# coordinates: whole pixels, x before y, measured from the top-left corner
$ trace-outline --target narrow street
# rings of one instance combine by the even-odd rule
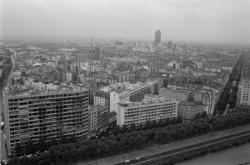
[[[10,71],[4,75],[7,75],[2,79],[0,91],[0,123],[3,122],[4,122],[4,112],[3,95],[4,89],[7,85],[11,79],[14,69],[15,64],[14,57],[12,56],[9,58],[11,59],[11,63],[6,65],[8,66],[6,67],[10,67],[5,70]],[[0,161],[7,161],[8,159],[8,153],[6,145],[5,124],[4,127],[0,129],[0,150],[1,152],[0,157]]]
[[[5,132],[4,134],[5,129],[4,128],[2,129],[1,127],[0,134],[0,138],[1,136],[0,143],[0,147],[1,151],[0,158],[1,161],[5,161],[8,160],[8,156],[7,151],[5,145],[6,147],[5,140],[6,140],[5,137]],[[1,89],[0,103],[1,107],[0,105],[0,111],[1,113],[0,118],[0,122],[4,122],[3,115],[3,94]]]

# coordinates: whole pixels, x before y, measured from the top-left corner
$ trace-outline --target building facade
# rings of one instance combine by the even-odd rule
[[[178,109],[178,116],[180,117],[184,120],[190,120],[195,118],[197,114],[202,113],[204,110],[204,105],[200,102],[191,102],[184,101],[180,102]]]
[[[246,80],[241,80],[239,86],[237,96],[238,94],[237,101],[237,105],[238,107],[249,108],[250,106],[250,80],[244,79]]]
[[[78,139],[83,139],[87,138],[88,132],[88,104],[89,100],[88,95],[88,90],[83,91],[68,91],[38,94],[36,95],[8,96],[6,97],[7,103],[5,107],[6,111],[5,116],[5,120],[7,125],[6,129],[7,145],[10,155],[15,153],[14,149],[18,142],[21,146],[30,141],[36,144],[39,140],[43,139],[44,142],[48,142],[54,140],[59,140],[63,135],[66,139],[73,136]]]
[[[89,132],[91,133],[90,136],[96,135],[94,134],[98,131],[106,130],[104,129],[108,128],[109,122],[109,107],[107,106],[103,106],[100,105],[96,106],[89,106]]]
[[[207,87],[203,87],[201,91],[202,95],[201,100],[202,102],[205,106],[205,111],[206,111],[208,115],[213,115],[215,107],[216,103],[217,104],[219,97],[219,91],[216,89]]]
[[[156,95],[146,95],[144,100],[143,101],[135,102],[120,102],[119,105],[117,116],[117,125],[121,126],[125,125],[129,126],[133,124],[137,125],[144,124],[149,120],[150,121],[158,121],[162,119],[170,118],[174,118],[177,117],[178,105],[179,101],[173,98]]]
[[[95,133],[97,130],[97,109],[92,106],[89,106],[89,128],[90,136],[95,135]]]
[[[111,105],[109,105],[110,103],[110,92],[99,91],[95,93],[94,96],[94,105],[109,106]]]
[[[100,48],[98,47],[94,47],[89,50],[89,55],[91,59],[95,60],[99,60],[100,56]]]
[[[237,96],[237,107],[242,108],[250,108],[250,59],[249,55],[250,53],[249,51],[245,57],[244,56],[243,64],[241,80],[240,81]]]
[[[110,110],[111,112],[114,111],[117,113],[118,109],[118,103],[121,101],[129,101],[133,102],[137,101],[141,101],[143,100],[145,95],[148,94],[154,94],[158,93],[158,83],[157,81],[153,81],[151,82],[143,83],[131,84],[127,84],[126,87],[118,90],[112,91],[110,94]]]
[[[158,29],[155,33],[155,38],[154,43],[156,47],[161,41],[161,31],[159,30]]]
[[[188,98],[192,97],[194,101],[201,101],[204,106],[204,111],[206,111],[208,115],[213,115],[215,106],[217,104],[219,97],[219,90],[214,88],[206,87],[205,86],[201,88],[195,89],[197,88],[187,88],[176,86],[172,85],[174,86],[167,86],[170,88],[161,88],[159,94],[165,96],[171,96],[175,98],[180,101],[188,101]]]

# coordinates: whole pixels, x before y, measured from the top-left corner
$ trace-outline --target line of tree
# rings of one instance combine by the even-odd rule
[[[78,161],[84,161],[104,157],[135,150],[140,149],[149,145],[154,144],[164,144],[204,134],[215,131],[231,128],[242,125],[250,124],[250,111],[243,111],[245,112],[231,113],[222,117],[215,116],[213,117],[205,117],[194,120],[188,123],[178,123],[155,128],[136,130],[136,129],[129,132],[118,133],[109,135],[106,137],[98,139],[91,139],[84,141],[74,143],[62,144],[55,145],[49,148],[48,152],[45,152],[37,156],[26,157],[20,158],[14,158],[9,161],[8,165],[34,165],[63,164],[69,164]]]
[[[218,102],[216,106],[215,107],[215,114],[222,115],[226,108],[227,104],[229,104],[229,108],[235,108],[236,104],[238,87],[240,79],[241,79],[241,73],[243,65],[244,56],[242,54],[234,66],[231,73],[229,77],[229,79],[224,88],[221,94]]]
[[[26,155],[30,154],[34,154],[37,152],[42,152],[49,149],[50,146],[60,144],[76,143],[78,139],[74,136],[67,136],[61,135],[59,140],[54,139],[48,142],[46,142],[45,138],[40,138],[38,142],[36,143],[33,142],[29,140],[27,143],[16,143],[15,150],[15,155],[18,156]],[[104,132],[99,132],[98,137],[98,138],[102,138],[104,136],[108,136],[112,134],[115,135],[133,131],[138,130],[142,130],[155,128],[180,123],[182,122],[181,118],[166,118],[168,119],[163,119],[158,121],[158,122],[149,120],[144,124],[139,125],[137,126],[133,124],[129,127],[125,126],[125,125],[121,127],[116,125],[112,126],[109,128]],[[96,139],[97,137],[93,137],[92,139]]]
[[[35,143],[29,140],[26,144],[16,143],[15,150],[16,157],[17,156],[32,154],[35,154],[37,152],[41,153],[42,152],[49,149],[49,147],[54,145],[61,144],[75,143],[77,142],[77,138],[75,136],[71,136],[67,137],[63,135],[62,135],[59,140],[54,139],[46,143],[44,138],[40,138],[37,143]]]
[[[129,127],[125,125],[122,126],[122,127],[115,125],[115,126],[108,129],[109,134],[113,134],[116,135],[128,132],[142,130],[146,130],[161,127],[176,124],[183,122],[181,118],[166,118],[168,119],[163,119],[158,121],[158,122],[154,120],[153,121],[149,120],[146,121],[145,124],[141,124],[137,126],[133,124],[132,123]]]
[[[235,66],[233,69],[231,74],[231,78],[230,76],[232,82],[234,83],[232,87],[231,86],[231,91],[228,102],[230,106],[228,107],[231,108],[231,109],[236,107],[237,94],[238,90],[238,86],[241,79],[241,72],[242,72],[244,57],[245,59],[244,55],[242,55],[237,62],[236,68]]]

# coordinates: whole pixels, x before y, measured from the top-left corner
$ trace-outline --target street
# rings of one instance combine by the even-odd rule
[[[2,86],[0,90],[0,123],[3,122],[4,122],[4,112],[3,95],[3,91],[5,87],[9,82],[12,76],[12,74],[14,70],[15,62],[14,63],[14,58],[15,57],[11,56],[11,63],[6,65],[11,68],[9,68],[5,69],[9,71],[6,75],[2,80],[1,85],[2,83]],[[0,161],[4,161],[4,162],[8,160],[8,154],[6,146],[6,142],[5,127],[5,123],[4,126],[0,131],[0,150],[1,152],[0,157]]]
[[[1,161],[6,161],[8,160],[8,156],[7,151],[5,145],[5,138],[4,129],[1,129],[0,132],[0,138],[1,136],[0,143],[0,147],[1,151],[0,158]],[[2,113],[3,115],[3,97],[2,93],[3,94],[1,90],[0,102],[0,106],[1,104],[0,109],[1,114],[0,117],[0,122],[4,121],[3,120],[2,115],[3,117]]]

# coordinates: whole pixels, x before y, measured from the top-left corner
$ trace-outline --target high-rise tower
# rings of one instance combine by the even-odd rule
[[[161,41],[161,31],[159,30],[158,29],[155,33],[155,38],[154,43],[156,47]]]

